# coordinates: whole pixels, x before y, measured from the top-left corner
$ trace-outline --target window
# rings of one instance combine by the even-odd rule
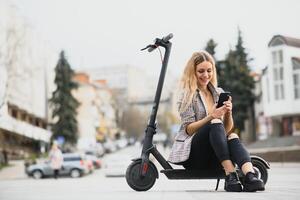
[[[268,78],[266,79],[267,85],[267,99],[269,103],[270,101],[270,90],[269,83],[269,79]]]
[[[280,93],[281,97],[280,95],[281,99],[284,99],[284,86],[282,82],[280,85]]]
[[[64,157],[63,160],[67,162],[76,161],[80,161],[81,159],[81,157],[77,156],[73,156],[75,157]]]
[[[284,75],[283,56],[283,52],[282,50],[272,51],[273,72],[274,88],[274,96],[275,100],[280,100],[284,99]]]
[[[292,59],[293,69],[293,77],[294,93],[294,98],[296,99],[300,99],[300,64],[299,60],[295,59]]]
[[[273,69],[274,77],[274,81],[277,81],[278,79],[278,69],[276,68]]]
[[[293,65],[293,70],[296,70],[300,69],[300,62],[297,61],[293,59],[292,63]]]
[[[279,98],[279,88],[277,84],[275,86],[275,91],[274,89],[275,93],[275,100],[278,100]]]
[[[294,97],[295,99],[299,99],[300,97],[300,82],[299,78],[300,80],[299,72],[298,74],[294,74],[293,76],[294,88]]]
[[[282,65],[279,69],[280,73],[279,71],[279,80],[283,80],[284,76],[284,70]]]
[[[274,88],[275,94],[274,92],[275,96],[275,100],[279,100],[284,99],[284,87],[283,83],[281,83],[277,84],[279,83],[275,84]]]
[[[275,50],[273,53],[272,51],[272,60],[273,64],[277,64],[277,55],[276,57],[277,54]]]
[[[280,50],[276,53],[278,53],[278,57],[279,63],[281,63],[282,65],[283,61],[283,54],[282,50]]]

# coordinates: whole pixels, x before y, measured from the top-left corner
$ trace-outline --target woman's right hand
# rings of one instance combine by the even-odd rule
[[[215,104],[213,110],[211,114],[211,115],[214,119],[218,118],[216,119],[221,119],[226,112],[227,112],[226,107],[224,104],[222,107],[216,108],[217,104]]]

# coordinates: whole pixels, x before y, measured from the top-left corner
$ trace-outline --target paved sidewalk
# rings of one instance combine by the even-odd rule
[[[102,169],[96,171],[92,174],[76,179],[66,177],[57,179],[47,178],[39,180],[35,180],[31,178],[12,180],[0,180],[0,200],[38,200],[42,198],[44,200],[80,200],[84,199],[91,200],[100,200],[98,199],[109,200],[119,199],[126,200],[178,200],[200,200],[204,199],[223,200],[248,200],[252,199],[259,200],[280,200],[284,199],[293,200],[300,200],[300,192],[299,188],[300,182],[300,163],[271,163],[271,168],[269,171],[269,179],[264,192],[248,193],[244,192],[238,193],[230,193],[224,191],[224,180],[221,180],[219,190],[215,191],[216,180],[202,179],[204,180],[169,180],[161,173],[152,189],[146,192],[136,192],[129,187],[124,177],[110,178],[106,177]],[[126,151],[129,154],[136,153],[136,149]],[[125,158],[121,156],[120,159]]]
[[[262,157],[268,161],[271,162],[300,162],[300,136],[287,136],[285,137],[272,137],[265,140],[255,142],[246,146],[250,153]]]
[[[15,179],[23,179],[27,177],[26,173],[25,172],[24,161],[22,160],[13,160],[9,161],[9,166],[4,168],[1,170],[0,171],[0,180]]]
[[[294,158],[300,158],[300,147],[269,147],[267,148],[260,148],[248,149],[251,154],[260,156],[265,159],[269,162],[271,162],[271,169],[273,165],[274,166],[297,166],[300,170],[300,164],[299,160]],[[0,172],[0,180],[9,180],[24,179],[28,177],[25,172],[24,161],[22,160],[12,160],[9,162],[11,166],[3,168]],[[170,152],[170,148],[165,148],[161,145],[156,145],[161,154],[167,159]],[[123,151],[127,154],[128,149],[135,148],[135,147],[130,147],[115,153],[117,157],[121,156]],[[161,167],[154,158],[153,160],[156,165],[160,171]],[[175,165],[171,165],[175,168],[181,168],[181,166]],[[135,154],[140,154],[140,152],[137,153],[134,149]],[[128,159],[129,164],[130,162],[130,158],[125,158]],[[141,147],[136,148],[140,151]],[[139,157],[137,156],[132,156],[132,158]],[[126,172],[122,169],[122,173]],[[110,155],[105,156],[110,158]],[[103,161],[106,159],[102,157]],[[127,166],[126,164],[125,170]]]

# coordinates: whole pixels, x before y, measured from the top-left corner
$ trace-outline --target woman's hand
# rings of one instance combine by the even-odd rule
[[[224,104],[226,111],[226,113],[230,114],[232,111],[232,98],[230,95],[228,101],[225,101]]]
[[[216,108],[217,104],[215,104],[212,112],[211,115],[213,118],[214,119],[221,119],[223,116],[227,111],[226,107],[224,104],[222,107]]]

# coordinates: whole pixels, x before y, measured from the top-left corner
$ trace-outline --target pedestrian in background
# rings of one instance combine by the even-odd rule
[[[50,151],[49,156],[50,161],[50,165],[54,172],[54,178],[57,179],[59,174],[59,172],[62,167],[63,162],[63,158],[61,150],[59,148],[57,143],[55,142],[54,142]]]

